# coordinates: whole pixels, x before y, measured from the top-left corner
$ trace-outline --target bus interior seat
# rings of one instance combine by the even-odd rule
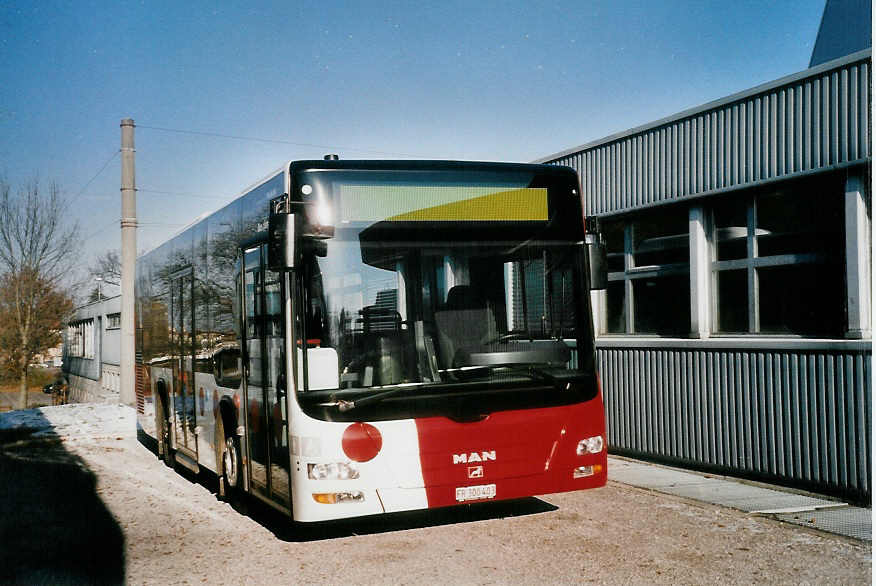
[[[402,321],[399,312],[392,309],[376,306],[368,306],[360,310],[363,323],[363,332],[367,337],[372,348],[369,364],[371,368],[371,377],[362,377],[371,379],[369,386],[374,385],[385,385],[401,383],[405,378],[405,362],[402,349],[401,329]]]
[[[493,311],[486,299],[476,287],[469,285],[456,285],[448,291],[447,300],[442,309],[435,312],[435,321],[437,326],[442,367],[447,368],[455,368],[463,365],[465,353],[481,348],[484,342],[495,336],[496,328],[496,319]]]

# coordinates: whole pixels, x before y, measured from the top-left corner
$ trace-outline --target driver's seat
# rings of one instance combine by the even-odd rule
[[[440,363],[443,368],[454,368],[466,365],[465,358],[468,353],[481,348],[483,343],[496,336],[496,320],[495,315],[487,300],[478,289],[470,285],[457,285],[448,290],[447,300],[442,309],[435,312],[435,320],[437,328],[440,351]]]

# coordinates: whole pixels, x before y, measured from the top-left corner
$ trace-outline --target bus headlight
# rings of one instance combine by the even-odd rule
[[[359,470],[351,464],[340,462],[338,463],[307,463],[307,470],[308,478],[312,480],[342,480],[355,479],[359,478]]]
[[[598,436],[594,436],[580,441],[577,447],[577,455],[582,456],[588,454],[596,454],[601,452],[604,447],[604,441],[602,435]]]

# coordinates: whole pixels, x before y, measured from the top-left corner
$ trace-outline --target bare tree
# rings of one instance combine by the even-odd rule
[[[32,180],[14,194],[6,179],[0,179],[0,290],[0,328],[4,329],[1,335],[4,350],[3,357],[8,366],[18,373],[20,384],[19,404],[22,409],[27,406],[27,369],[34,356],[57,344],[61,326],[72,308],[72,300],[64,286],[65,278],[78,255],[78,225],[65,225],[65,206],[56,183],[50,184],[47,190],[43,190],[37,180]]]
[[[99,280],[105,285],[109,285],[111,294],[118,294],[121,281],[121,263],[119,251],[115,249],[107,251],[102,255],[96,258],[93,264],[88,267],[88,275],[92,281]],[[88,302],[97,301],[101,296],[101,285],[96,286],[92,285],[88,298]],[[107,297],[106,290],[103,290],[102,297]]]
[[[89,267],[89,273],[95,277],[99,276],[103,278],[105,282],[111,285],[120,285],[121,279],[121,262],[118,250],[109,250],[103,255],[99,257],[95,260],[94,264]]]

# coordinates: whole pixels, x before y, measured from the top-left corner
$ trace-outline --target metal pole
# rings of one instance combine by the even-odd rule
[[[119,400],[122,404],[134,406],[135,401],[135,334],[134,295],[136,248],[136,231],[137,223],[136,212],[135,177],[134,120],[126,118],[121,120],[121,196],[122,200],[121,215],[121,317],[120,394]]]

